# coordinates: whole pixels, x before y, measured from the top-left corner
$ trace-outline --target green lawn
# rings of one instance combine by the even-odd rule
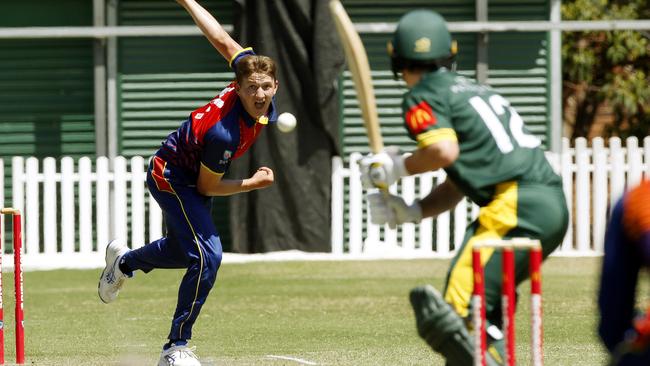
[[[412,260],[405,261],[303,262],[278,262],[222,265],[217,283],[194,329],[194,345],[205,365],[301,365],[295,361],[271,358],[267,355],[299,358],[322,365],[443,365],[443,361],[432,353],[416,334],[413,316],[407,296],[412,287],[426,282],[441,287],[448,264],[446,260]],[[154,365],[169,328],[169,323],[175,304],[178,283],[182,275],[181,271],[159,270],[146,275],[139,273],[129,281],[115,304],[103,305],[95,294],[99,271],[63,270],[25,273],[25,305],[27,362],[36,365]],[[579,259],[551,258],[544,267],[545,364],[550,365],[603,365],[606,356],[595,335],[595,295],[600,259]],[[518,317],[518,355],[521,364],[528,364],[528,282],[520,288],[522,295]],[[5,273],[7,361],[13,361],[13,310],[10,299],[13,289],[9,286],[10,274]]]

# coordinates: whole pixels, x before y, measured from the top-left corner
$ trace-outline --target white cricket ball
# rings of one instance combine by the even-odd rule
[[[277,128],[282,132],[287,133],[293,130],[296,126],[297,122],[296,118],[293,114],[286,112],[282,113],[278,116],[277,124]]]

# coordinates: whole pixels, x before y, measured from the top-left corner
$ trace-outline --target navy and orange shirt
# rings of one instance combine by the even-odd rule
[[[646,180],[631,189],[620,199],[612,210],[605,238],[600,287],[598,302],[600,313],[600,323],[598,329],[599,334],[603,342],[610,351],[614,351],[619,344],[627,338],[634,326],[634,321],[637,316],[638,295],[641,269],[650,267],[650,181]],[[639,354],[638,359],[623,363],[617,365],[648,365],[650,361],[650,349],[647,344],[645,352]],[[645,298],[646,294],[639,294],[641,299]]]
[[[637,186],[632,189],[626,194],[624,202],[624,211],[622,219],[623,226],[629,239],[640,247],[641,256],[644,261],[646,266],[650,266],[650,180],[644,180]]]
[[[200,166],[203,165],[212,171],[219,174],[225,173],[232,161],[242,155],[255,141],[268,121],[276,122],[277,116],[274,100],[269,107],[268,120],[261,118],[258,122],[246,112],[235,90],[235,83],[233,82],[211,101],[202,107],[192,112],[189,119],[184,122],[178,129],[167,136],[156,155],[164,160],[169,164],[183,171],[188,181],[195,182],[198,177]]]

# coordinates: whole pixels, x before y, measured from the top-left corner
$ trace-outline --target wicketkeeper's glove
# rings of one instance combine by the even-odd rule
[[[404,164],[404,159],[411,154],[401,154],[397,146],[388,146],[383,152],[376,154],[369,154],[360,160],[359,163],[363,187],[367,189],[374,188],[387,189],[390,185],[398,180],[402,177],[408,175],[408,173]]]

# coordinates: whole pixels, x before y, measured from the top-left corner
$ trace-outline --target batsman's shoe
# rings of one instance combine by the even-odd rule
[[[200,366],[201,364],[198,359],[194,352],[195,347],[190,348],[185,345],[179,346],[173,346],[167,349],[162,351],[159,362],[158,361],[158,366]]]
[[[122,256],[130,250],[120,239],[113,240],[107,245],[106,250],[105,259],[106,265],[100,276],[98,287],[98,293],[101,300],[105,303],[109,303],[115,300],[124,282],[128,277],[119,269],[119,261]]]

